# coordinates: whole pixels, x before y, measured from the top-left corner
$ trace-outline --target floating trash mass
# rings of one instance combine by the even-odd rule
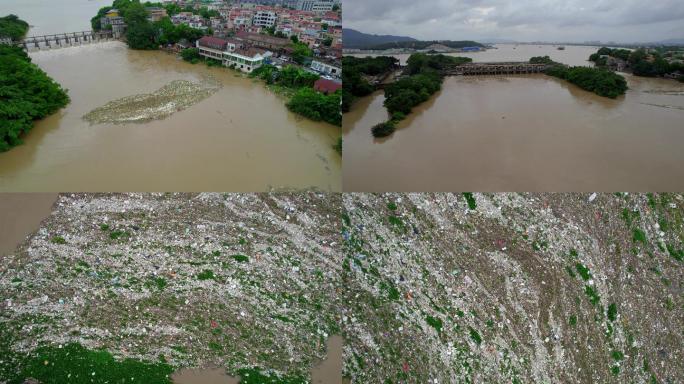
[[[167,117],[176,112],[180,111],[201,101],[215,93],[221,88],[221,84],[213,78],[205,78],[196,83],[184,80],[175,80],[152,93],[128,96],[108,103],[91,111],[83,116],[84,120],[94,124],[105,123],[121,124],[126,123],[142,123]]]

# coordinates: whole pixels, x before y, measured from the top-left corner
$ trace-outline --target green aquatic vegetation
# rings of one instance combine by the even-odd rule
[[[620,361],[624,359],[624,353],[620,351],[616,350],[615,350],[611,352],[611,357],[616,361]]]
[[[566,266],[565,268],[567,272],[571,278],[575,278],[576,276],[575,272],[574,271],[570,266]]]
[[[548,247],[548,242],[544,240],[540,241],[538,240],[536,240],[532,242],[532,247],[534,251],[539,251]]]
[[[620,367],[616,365],[611,367],[611,373],[615,376],[619,375],[620,371]]]
[[[471,327],[469,327],[469,334],[471,339],[478,345],[480,345],[482,341],[482,339],[480,335],[476,330]]]
[[[72,343],[62,347],[52,346],[41,347],[34,351],[21,362],[18,376],[8,378],[12,382],[21,383],[23,379],[31,377],[45,384],[58,384],[67,383],[71,384],[114,383],[171,383],[169,376],[173,371],[172,367],[167,364],[159,362],[153,363],[130,359],[117,360],[107,351],[88,350],[79,344]]]
[[[305,384],[309,381],[306,378],[298,376],[280,376],[276,374],[270,374],[255,368],[244,368],[237,371],[237,375],[241,377],[240,384]]]
[[[622,211],[622,216],[625,221],[627,225],[627,227],[631,227],[633,223],[639,220],[640,220],[640,212],[638,211],[632,211],[625,207]]]
[[[587,285],[585,287],[585,294],[588,296],[589,300],[592,304],[592,305],[596,305],[600,302],[600,298],[598,294],[598,293],[594,287]]]
[[[387,203],[387,208],[392,211],[396,211],[397,209],[397,204],[391,201]]]
[[[674,308],[674,303],[672,299],[670,297],[666,297],[665,302],[665,308],[668,310],[673,310]]]
[[[647,241],[645,233],[640,229],[636,228],[633,232],[633,242],[635,243],[640,242],[644,245],[646,245]]]
[[[568,324],[571,326],[575,326],[577,323],[577,316],[575,315],[571,315],[568,320]]]
[[[51,242],[55,244],[66,244],[66,240],[62,237],[60,236],[55,236],[51,238]]]
[[[249,259],[249,257],[245,255],[237,254],[231,256],[234,260],[240,263],[243,263],[248,261]]]
[[[109,225],[107,224],[101,224],[100,227],[101,230],[105,231],[109,230]]]
[[[680,249],[678,250],[671,244],[666,244],[666,246],[667,250],[671,257],[678,261],[684,261],[684,249]]]
[[[426,318],[426,322],[431,326],[439,333],[441,333],[443,325],[443,323],[441,319],[433,317],[428,315]]]
[[[115,240],[122,238],[128,237],[129,235],[127,232],[119,230],[117,230],[110,232],[110,236],[109,234],[110,239]]]
[[[470,210],[475,210],[477,207],[476,201],[472,193],[470,192],[464,192],[462,193],[467,203]]]
[[[589,268],[585,266],[581,263],[577,263],[575,266],[577,271],[580,275],[583,280],[587,281],[592,278]]]
[[[610,321],[615,321],[617,318],[617,306],[615,303],[611,303],[608,308],[607,312],[607,316]]]
[[[147,289],[155,287],[160,291],[164,289],[168,284],[168,283],[165,278],[160,277],[156,277],[145,282],[145,285]]]
[[[213,271],[211,270],[205,270],[196,275],[197,279],[202,280],[216,279]]]

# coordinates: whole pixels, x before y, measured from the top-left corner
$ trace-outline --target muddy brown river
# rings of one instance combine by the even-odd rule
[[[23,139],[26,143],[0,154],[0,191],[262,191],[274,188],[302,188],[315,187],[325,191],[341,190],[341,157],[331,148],[340,134],[339,127],[304,119],[288,111],[283,97],[276,95],[261,83],[224,68],[209,68],[202,64],[192,65],[164,52],[130,50],[122,43],[115,41],[84,46],[31,52],[32,60],[68,90],[72,101],[66,108],[36,123],[34,129]],[[82,119],[87,113],[112,101],[129,96],[153,92],[179,79],[198,83],[209,77],[221,85],[220,91],[164,119],[140,123],[114,124],[92,124]]]
[[[345,142],[343,175],[345,191],[556,191],[679,190],[684,188],[684,152],[680,150],[684,137],[684,84],[671,80],[626,76],[630,89],[626,95],[614,100],[600,97],[561,80],[540,74],[534,75],[447,77],[443,89],[425,103],[417,107],[392,136],[381,140],[372,138],[370,126],[387,119],[382,91],[358,100],[343,118],[343,135]],[[476,61],[512,61],[548,54],[555,60],[574,65],[590,65],[585,60],[596,48],[568,46],[563,52],[551,46],[499,45],[499,49],[467,54]]]

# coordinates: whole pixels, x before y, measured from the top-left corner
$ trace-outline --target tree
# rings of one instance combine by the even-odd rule
[[[199,49],[197,48],[186,48],[188,49],[183,49],[181,52],[181,56],[184,60],[189,62],[196,63],[200,58]]]
[[[5,151],[16,145],[21,144],[21,135],[29,131],[33,126],[35,120],[41,119],[53,113],[68,104],[69,98],[65,90],[36,65],[32,63],[30,58],[21,48],[7,45],[0,45],[0,152]]]
[[[15,41],[21,39],[25,36],[29,29],[29,24],[25,21],[20,19],[15,15],[11,14],[0,18],[0,37],[8,37]]]
[[[296,35],[292,35],[291,37],[290,35],[290,40],[294,43],[296,44],[299,43],[299,40],[297,36]]]
[[[313,52],[306,44],[302,43],[293,43],[293,50],[292,57],[295,62],[301,65],[305,63],[308,58],[313,56]]]
[[[327,37],[323,42],[322,44],[325,46],[329,47],[331,46],[333,41],[332,37]]]
[[[339,91],[329,95],[325,95],[315,91],[311,88],[303,87],[296,93],[287,104],[288,109],[294,112],[316,121],[321,120],[337,126],[341,126],[342,118],[339,107],[341,98],[341,94]]]
[[[138,2],[132,2],[125,6],[124,17],[127,25],[126,38],[128,46],[133,49],[139,49],[143,50],[152,49],[156,49],[158,45],[157,37],[157,31],[153,24],[148,19],[148,14],[143,5]]]

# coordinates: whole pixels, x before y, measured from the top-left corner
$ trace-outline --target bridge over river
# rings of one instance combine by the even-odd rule
[[[459,75],[493,75],[516,74],[522,74],[541,73],[550,67],[550,65],[544,64],[534,64],[527,62],[479,62],[475,63],[469,63],[458,65],[454,65],[448,66],[443,70],[443,74],[448,76]]]
[[[113,40],[118,37],[111,31],[82,31],[80,32],[76,32],[37,36],[30,36],[16,42],[15,44],[23,47],[26,51],[34,49],[34,50],[58,48],[77,45],[88,44]]]

